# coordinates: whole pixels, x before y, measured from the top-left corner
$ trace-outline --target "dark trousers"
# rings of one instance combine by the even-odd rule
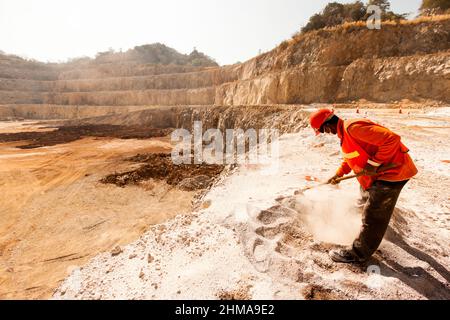
[[[361,259],[368,259],[376,250],[380,244],[384,236],[399,196],[402,189],[408,181],[393,182],[378,180],[377,179],[369,189],[365,191],[361,189],[362,199],[366,201],[364,208],[362,223],[362,227],[359,235],[353,243],[353,250]]]

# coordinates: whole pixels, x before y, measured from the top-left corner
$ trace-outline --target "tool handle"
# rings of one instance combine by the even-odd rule
[[[351,179],[356,178],[362,175],[361,174],[361,173],[357,174],[356,174],[343,177],[337,178],[334,180],[339,183],[339,182]]]
[[[398,165],[394,163],[389,163],[391,164],[382,165],[377,172],[377,174],[380,173],[382,174],[383,172],[393,168],[397,167]],[[364,175],[363,172],[360,173],[348,176],[335,179],[336,182],[340,182],[346,180],[356,178],[360,176]]]
[[[295,194],[299,194],[311,189],[321,186],[329,184],[328,182],[324,182],[317,185],[311,186],[295,191],[294,195]],[[390,164],[380,166],[378,170],[381,175],[384,171],[394,168],[398,166],[398,165],[394,163],[390,163]],[[335,181],[339,183],[339,182],[359,177],[360,176],[364,174],[362,172],[360,173],[339,178],[338,177]]]

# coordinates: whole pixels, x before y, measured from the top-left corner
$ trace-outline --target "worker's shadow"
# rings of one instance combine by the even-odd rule
[[[383,276],[391,277],[395,277],[428,299],[450,299],[450,272],[441,264],[428,254],[418,249],[411,246],[404,241],[400,231],[399,232],[390,226],[389,225],[384,239],[396,245],[411,255],[418,259],[426,262],[438,273],[446,280],[444,281],[440,281],[431,275],[431,274],[421,267],[406,267],[395,261],[385,257],[382,261],[377,261],[380,267],[380,271]],[[397,214],[397,219],[402,219],[401,214]],[[400,228],[397,230],[403,230]]]

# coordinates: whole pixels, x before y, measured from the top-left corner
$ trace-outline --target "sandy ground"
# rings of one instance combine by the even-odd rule
[[[221,298],[266,299],[450,299],[450,201],[448,191],[450,187],[450,145],[450,108],[443,108],[435,111],[405,110],[403,114],[385,110],[362,110],[359,116],[352,110],[337,110],[345,118],[367,116],[389,127],[401,135],[420,171],[418,175],[408,183],[401,195],[389,229],[378,251],[367,264],[359,266],[336,264],[328,258],[328,250],[338,244],[350,244],[357,233],[360,225],[360,210],[354,204],[358,196],[358,184],[354,181],[346,181],[337,187],[325,186],[294,196],[294,190],[317,183],[306,181],[306,175],[322,180],[332,175],[340,162],[338,138],[331,136],[314,137],[311,129],[282,136],[280,140],[280,154],[278,171],[270,173],[265,166],[240,166],[223,177],[204,197],[202,208],[190,216],[178,216],[164,223],[152,227],[138,240],[123,247],[121,254],[101,253],[82,268],[75,268],[53,296],[57,299],[210,299]]]
[[[47,123],[45,126],[35,121],[30,120],[28,121],[15,121],[1,122],[0,120],[0,133],[5,133],[28,132],[46,132],[55,130],[55,128],[49,128],[45,127],[52,123],[52,121],[47,121],[48,125]]]
[[[123,158],[146,152],[165,152],[171,149],[170,141],[166,138],[155,138],[146,140],[97,138],[86,138],[71,143],[26,150],[14,148],[20,143],[0,143],[0,299],[11,298],[49,298],[60,281],[77,266],[81,266],[98,253],[135,240],[152,225],[163,222],[177,214],[191,212],[193,193],[171,188],[163,182],[150,182],[144,187],[119,188],[115,186],[102,184],[98,182],[104,175],[130,168],[133,164],[124,162]],[[39,126],[31,122],[1,122],[0,132],[12,132],[35,131]]]

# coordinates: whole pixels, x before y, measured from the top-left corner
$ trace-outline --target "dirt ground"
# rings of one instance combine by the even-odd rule
[[[169,129],[158,129],[141,126],[100,125],[81,125],[77,126],[46,127],[39,127],[40,131],[22,131],[10,133],[0,133],[0,142],[15,142],[24,141],[27,143],[16,146],[17,148],[26,149],[40,148],[46,146],[53,146],[59,144],[67,143],[81,139],[85,137],[105,137],[125,139],[146,139],[154,137],[162,137],[167,135],[173,130]]]
[[[148,138],[162,132],[140,130],[129,136],[128,128],[109,127],[104,130],[99,126],[86,128],[67,128],[54,130],[40,129],[38,124],[27,122],[2,122],[0,126],[2,141],[9,140],[0,144],[0,299],[17,298],[22,299],[49,298],[60,281],[65,278],[74,267],[82,265],[95,255],[136,239],[151,225],[165,221],[178,213],[190,213],[195,193],[174,188],[162,180],[147,180],[144,187],[135,185],[124,188],[109,184],[99,183],[100,179],[114,172],[125,172],[136,168],[136,163],[124,160],[137,154],[170,153],[171,145],[168,137]],[[34,141],[22,141],[29,138],[32,130]],[[19,149],[25,145],[32,149]]]
[[[170,186],[180,186],[184,189],[189,190],[204,189],[209,187],[212,183],[215,177],[219,175],[224,168],[224,165],[206,164],[184,164],[176,165],[172,162],[170,154],[158,153],[151,153],[153,154],[138,155],[129,159],[131,161],[145,164],[138,168],[128,172],[111,174],[102,179],[101,182],[114,184],[122,187],[131,184],[137,184],[150,179],[165,180]]]

